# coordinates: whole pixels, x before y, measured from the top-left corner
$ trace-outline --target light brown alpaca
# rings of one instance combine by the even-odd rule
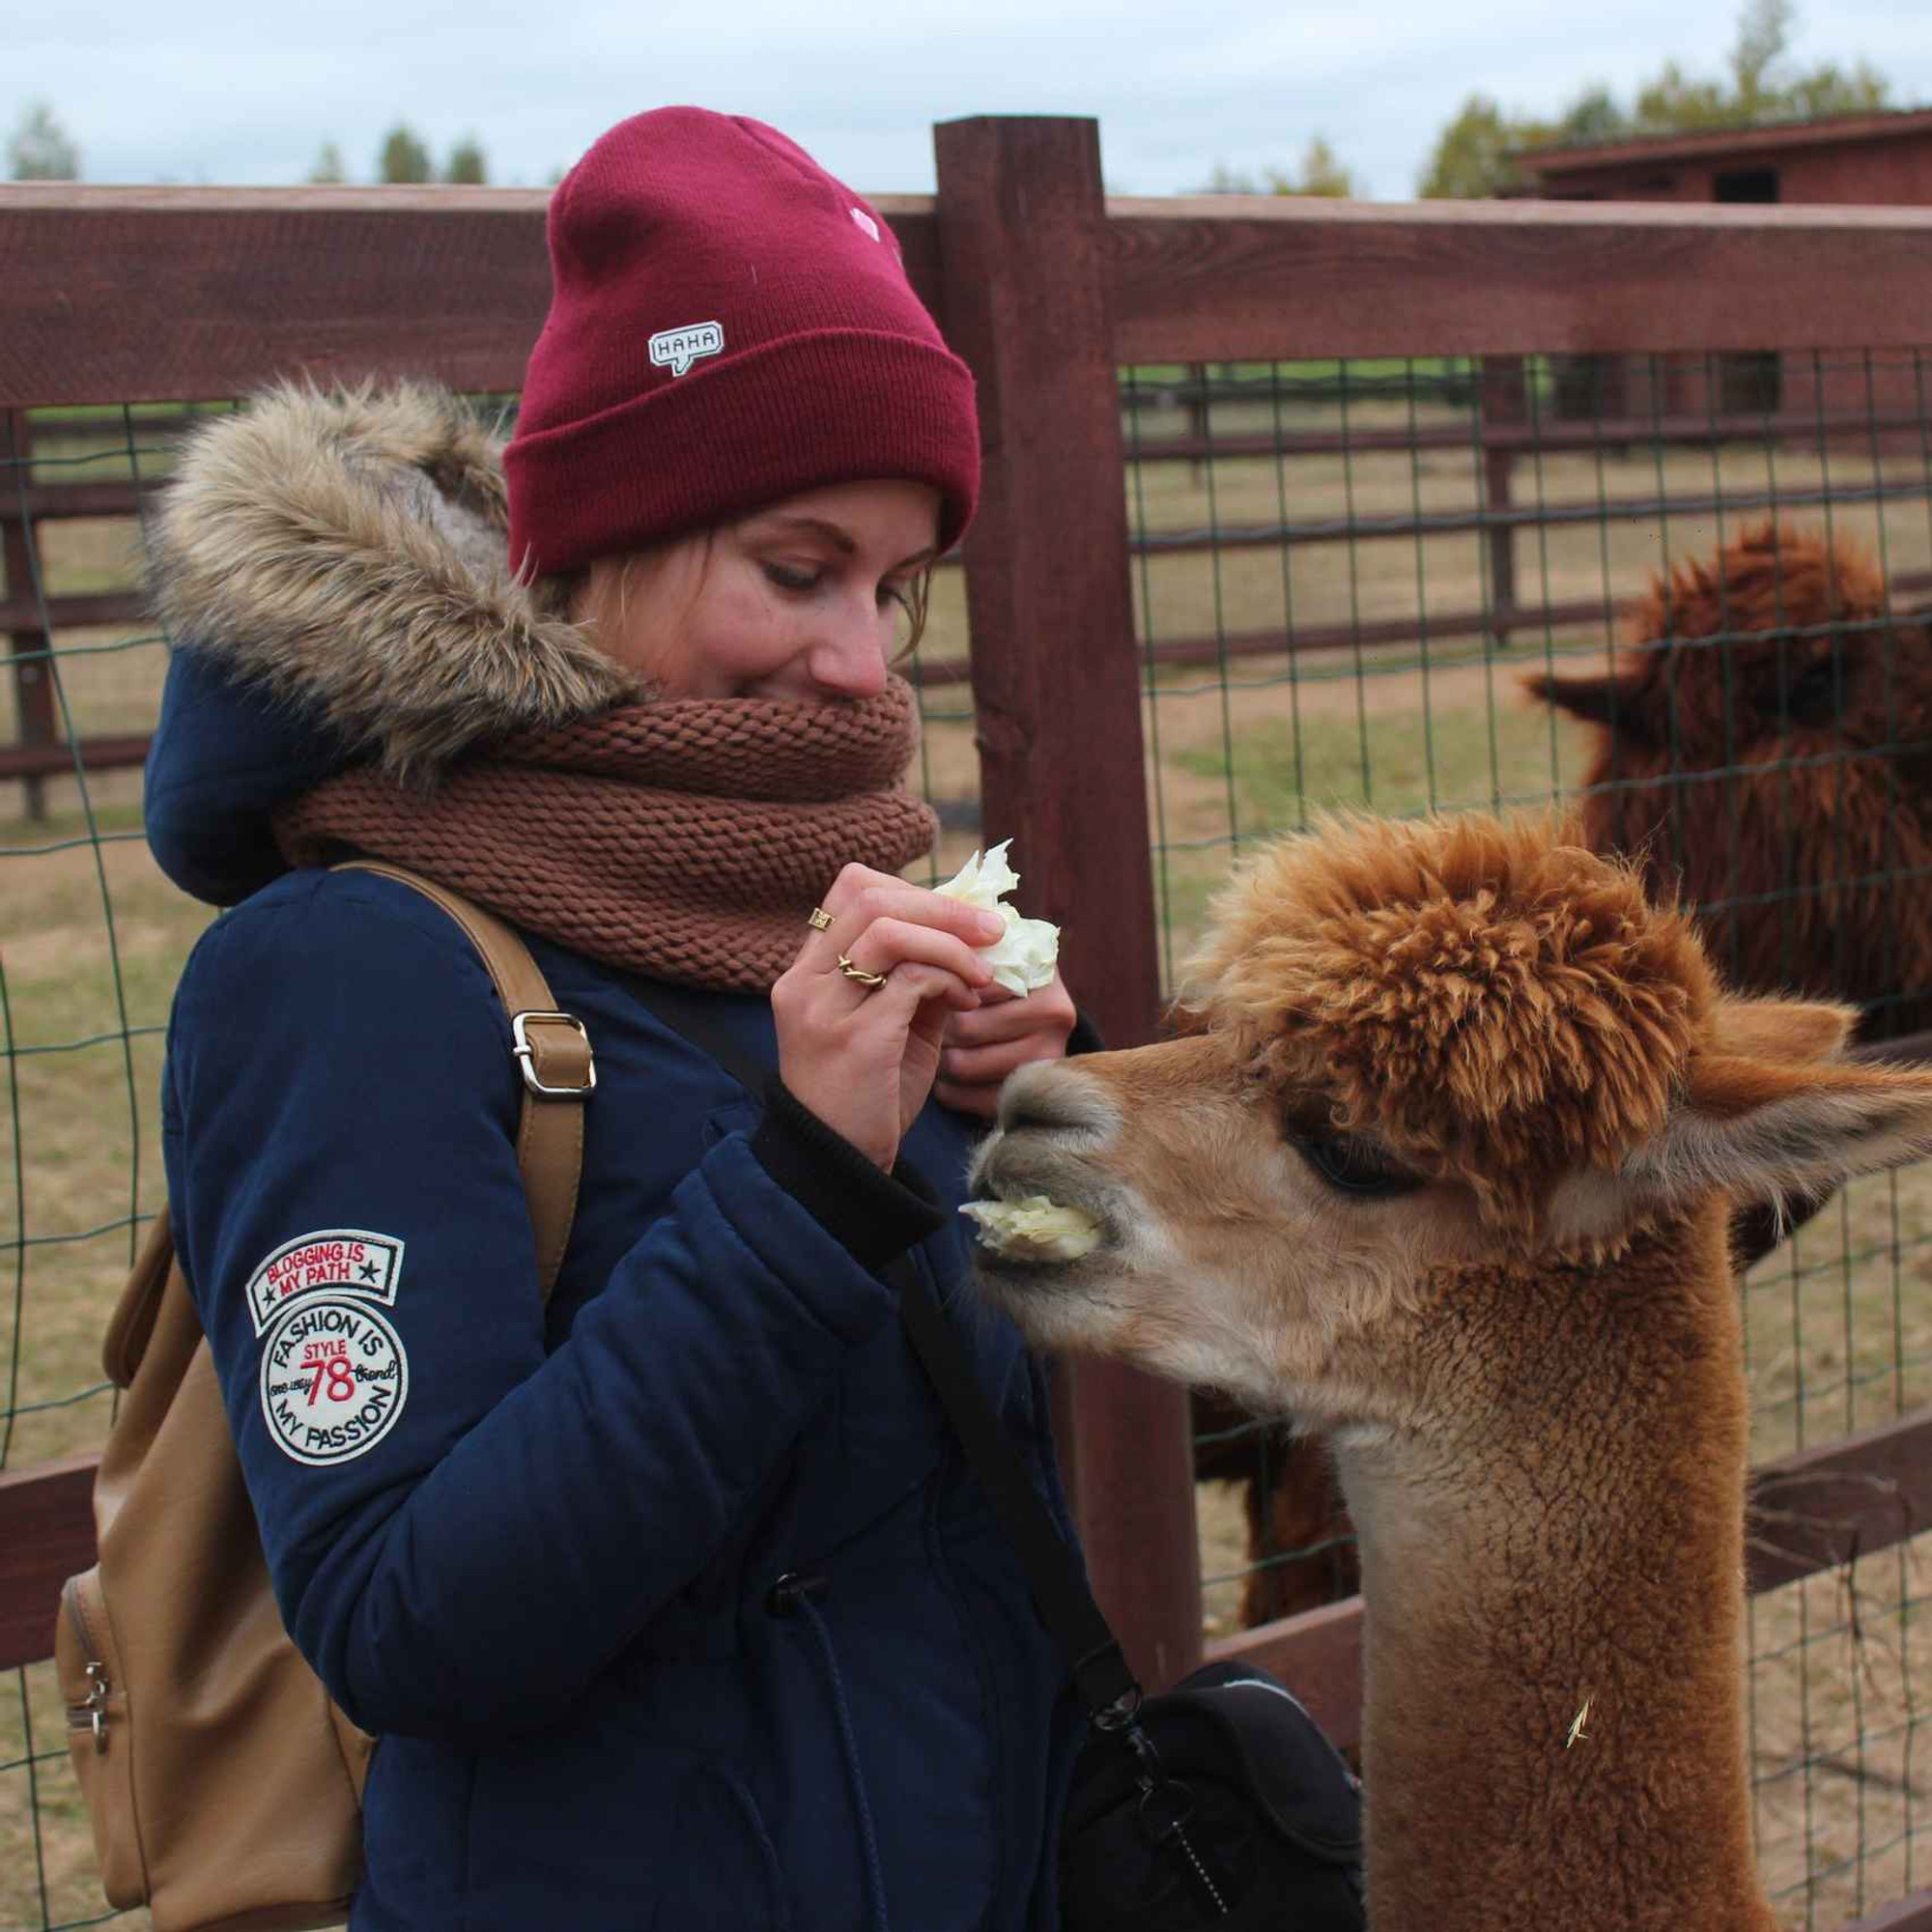
[[[1360,1539],[1367,1607],[1365,1747],[1370,1919],[1378,1932],[1769,1932],[1776,1922],[1754,1876],[1740,1689],[1747,1409],[1738,1305],[1724,1245],[1728,1202],[1897,1165],[1932,1148],[1932,1074],[1837,1064],[1850,1009],[1725,995],[1685,914],[1649,903],[1634,867],[1582,850],[1573,825],[1474,818],[1424,823],[1342,822],[1270,849],[1231,891],[1196,970],[1201,1035],[1015,1075],[976,1176],[983,1195],[1046,1194],[1099,1222],[1099,1245],[1072,1263],[984,1259],[984,1282],[1039,1345],[1101,1351],[1300,1421],[1329,1436]]]

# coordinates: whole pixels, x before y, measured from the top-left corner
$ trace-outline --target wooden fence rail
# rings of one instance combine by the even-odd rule
[[[1693,519],[1719,512],[1932,497],[1932,480],[1810,490],[1513,503],[1513,466],[1532,450],[1520,430],[1504,426],[1480,432],[1488,501],[1478,509],[1432,514],[1134,532],[1126,538],[1129,555],[1206,554],[1244,548],[1402,541],[1463,533],[1485,536],[1490,555],[1482,606],[1396,617],[1295,625],[1294,629],[1160,639],[1137,646],[1129,623],[1121,639],[1148,665],[1180,667],[1463,638],[1485,638],[1497,647],[1585,625],[1611,636],[1618,619],[1617,601],[1607,598],[1518,601],[1514,536],[1610,519]],[[20,739],[0,749],[0,781],[18,779],[37,788],[42,778],[76,769],[102,771],[139,766],[148,741],[138,733],[83,739],[71,746],[58,738],[45,665],[59,650],[50,640],[75,629],[136,628],[149,622],[146,599],[137,588],[83,594],[14,592],[14,583],[31,584],[28,526],[68,519],[133,516],[141,508],[141,486],[126,481],[34,484],[30,491],[0,476],[0,526],[8,546],[7,594],[0,596],[0,631],[10,638],[18,701]],[[1365,446],[1361,440],[1305,437],[1255,443],[1250,453],[1275,455],[1296,448],[1340,453]],[[971,681],[967,660],[940,658],[919,667],[918,681],[933,689]],[[1932,571],[1893,573],[1889,587],[1900,600],[1932,588]],[[1927,426],[1918,414],[1888,412],[1870,417],[1839,416],[1845,425]],[[1382,450],[1420,449],[1435,441],[1418,436],[1379,440]],[[1661,447],[1693,443],[1698,437],[1674,433],[1655,438]],[[1220,458],[1230,454],[1230,441],[1189,442]],[[1564,447],[1589,449],[1595,440],[1571,440]],[[1144,447],[1128,460],[1148,460]]]
[[[1665,407],[1581,425],[1530,417],[1522,357],[1918,351],[1932,333],[1932,210],[1499,203],[1379,207],[1293,200],[1103,201],[1095,128],[1086,123],[977,120],[940,128],[937,197],[880,198],[916,287],[978,373],[987,468],[985,504],[964,560],[987,837],[1021,833],[1041,913],[1067,925],[1067,971],[1118,1044],[1146,1039],[1154,1025],[1157,960],[1127,569],[1131,549],[1120,484],[1126,462],[1438,446],[1438,435],[1216,439],[1205,414],[1175,440],[1123,434],[1122,366],[1379,357],[1478,357],[1481,422],[1467,443],[1484,468],[1484,509],[1463,521],[1492,559],[1487,609],[1426,616],[1432,636],[1598,621],[1601,604],[1526,605],[1515,589],[1513,538],[1539,517],[1511,499],[1513,466],[1542,450],[1789,433],[1798,440],[1920,428],[1918,400],[1820,395],[1818,410],[1771,415]],[[20,454],[30,408],[185,403],[234,396],[294,372],[327,382],[403,374],[479,393],[514,391],[547,302],[543,191],[478,188],[136,189],[21,184],[0,189],[0,393]],[[1094,1577],[1143,1673],[1158,1685],[1202,1654],[1185,1406],[1179,1394],[1118,1370],[1062,1377],[1061,1435]],[[1920,1415],[1761,1471],[1760,1487],[1816,1521],[1753,1560],[1757,1586],[1813,1572],[1932,1522],[1932,1417]],[[0,1666],[45,1655],[54,1585],[88,1550],[85,1461],[0,1476]],[[63,629],[138,622],[128,592],[42,599],[25,521],[129,514],[139,506],[131,485],[55,476],[21,499],[19,472],[0,479],[1,614],[27,693]],[[1344,1738],[1355,1728],[1356,1610],[1346,1605],[1215,1646],[1281,1664]],[[60,745],[47,712],[23,712],[22,743],[0,756],[0,778],[131,760],[135,737]],[[1416,635],[1416,619],[1157,644],[1174,662]],[[1932,1928],[1932,1896],[1870,1921],[1895,1932]]]
[[[1932,1529],[1932,1406],[1762,1465],[1750,1477],[1751,1520],[1747,1553],[1747,1587],[1755,1594],[1834,1569]],[[66,1577],[95,1561],[90,1489],[97,1459],[89,1454],[0,1476],[0,1672],[50,1657],[59,1588]],[[1245,1658],[1262,1663],[1293,1683],[1329,1734],[1347,1748],[1359,1744],[1361,1599],[1350,1600],[1211,1641],[1204,1648],[1210,1659]]]

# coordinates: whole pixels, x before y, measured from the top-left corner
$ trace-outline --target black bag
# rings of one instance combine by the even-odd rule
[[[1192,1928],[1269,1928],[1269,1932],[1365,1932],[1359,1785],[1306,1710],[1280,1682],[1255,1666],[1209,1664],[1163,1695],[1147,1700],[1016,1449],[981,1392],[948,1322],[917,1271],[903,1263],[891,1270],[908,1335],[1027,1574],[1042,1621],[1067,1663],[1091,1725],[1062,1826],[1060,1874],[1062,1922],[1068,1932],[1192,1932]]]
[[[1062,1919],[1068,1932],[1363,1932],[1359,1785],[1304,1708],[1274,1679],[1254,1666],[1207,1665],[1168,1693],[1146,1700],[1087,1584],[1082,1567],[1034,1486],[1031,1471],[980,1388],[957,1339],[917,1268],[904,1259],[884,1271],[897,1290],[907,1335],[1028,1577],[1043,1623],[1065,1660],[1092,1725],[1063,1823],[1060,1855]],[[765,1075],[721,1027],[714,1001],[682,988],[635,978],[629,982],[645,1008],[756,1093]]]
[[[1207,1665],[1140,1708],[1134,1724],[1094,1731],[1078,1764],[1062,1830],[1060,1863],[1062,1920],[1068,1932],[1185,1932],[1204,1925],[1246,1932],[1361,1932],[1365,1926],[1359,1786],[1340,1755],[1288,1689],[1257,1666],[1223,1663]]]

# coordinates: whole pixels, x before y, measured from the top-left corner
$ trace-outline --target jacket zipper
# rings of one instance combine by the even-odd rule
[[[81,1641],[89,1689],[84,1702],[67,1706],[69,1733],[91,1732],[97,1754],[104,1753],[108,1747],[106,1703],[112,1691],[105,1663],[99,1659],[99,1648],[93,1636],[80,1585],[80,1577],[71,1577],[63,1588],[63,1605]]]

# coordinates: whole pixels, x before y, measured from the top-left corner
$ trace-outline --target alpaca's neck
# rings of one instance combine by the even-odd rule
[[[1448,1440],[1424,1432],[1339,1448],[1344,1487],[1361,1537],[1367,1616],[1364,1751],[1371,1919],[1376,1932],[1768,1932],[1775,1922],[1756,1883],[1750,1839],[1740,1661],[1746,1412],[1728,1279],[1704,1299],[1725,1332],[1685,1353],[1681,1332],[1652,1358],[1625,1335],[1621,1359],[1563,1378],[1562,1411],[1540,1415],[1519,1379],[1509,1398]]]

